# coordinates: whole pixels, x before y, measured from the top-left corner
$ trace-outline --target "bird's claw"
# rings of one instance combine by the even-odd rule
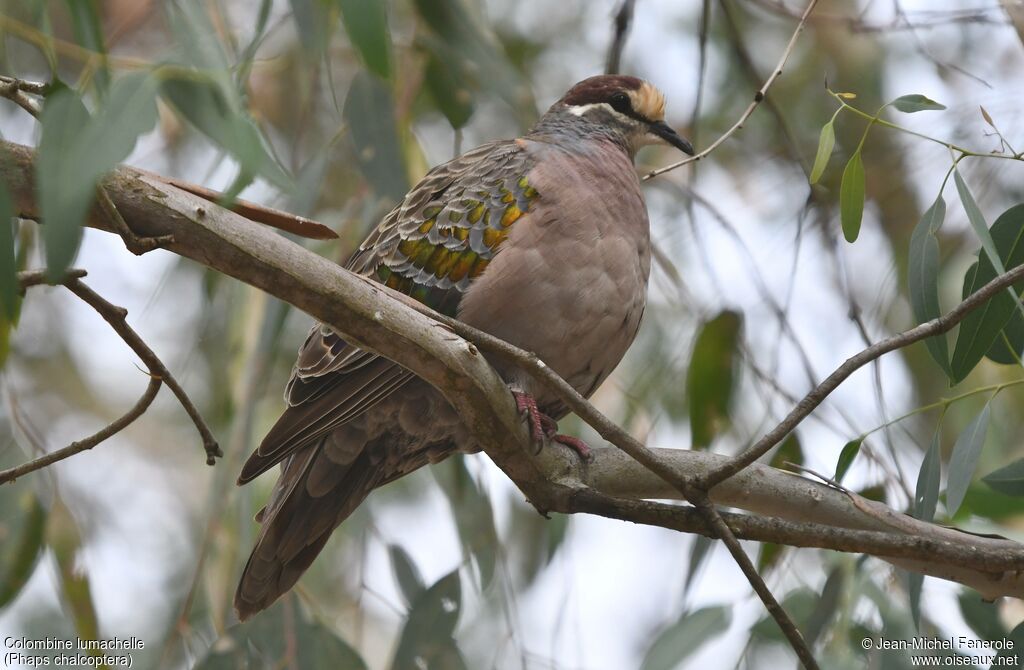
[[[538,445],[538,449],[543,446],[545,439],[565,445],[578,453],[581,459],[589,461],[592,457],[592,451],[589,445],[582,439],[567,435],[557,433],[557,422],[553,419],[540,411],[534,398],[529,394],[518,391],[512,391],[519,412],[526,415],[530,432],[531,440]]]

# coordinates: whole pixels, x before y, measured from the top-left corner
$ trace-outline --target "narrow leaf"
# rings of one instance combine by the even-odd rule
[[[1004,330],[1014,315],[1014,301],[1011,292],[999,292],[964,318],[960,325],[950,365],[954,382],[962,381],[986,354],[993,349]],[[1013,268],[1024,262],[1024,205],[1015,205],[999,216],[986,235],[996,250],[997,256],[1001,258],[999,265]],[[982,253],[975,267],[971,268],[965,276],[963,296],[968,297],[1002,272],[992,263],[989,254]],[[1003,346],[1007,357],[1012,361],[1011,352]],[[1018,337],[1012,329],[1009,334],[1014,338],[1011,343]],[[1024,286],[1024,282],[1015,288]]]
[[[978,593],[966,588],[958,597],[959,608],[964,620],[975,634],[982,640],[995,640],[1006,638],[1009,632],[1003,624],[999,615],[998,607],[995,603],[984,602]]]
[[[946,207],[941,192],[913,230],[910,242],[908,272],[909,296],[914,315],[918,325],[936,318],[941,315],[938,294],[938,259],[939,253],[938,242],[935,232],[942,226]],[[944,333],[925,339],[926,348],[948,377],[952,377],[949,360],[948,344]]]
[[[939,490],[941,465],[940,442],[940,431],[936,430],[930,447],[925,453],[919,472],[915,492],[914,517],[929,522],[933,520],[937,503]]]
[[[983,477],[982,481],[997,492],[1010,496],[1024,496],[1024,458],[1015,461]]]
[[[910,113],[932,110],[945,110],[947,107],[920,94],[912,94],[899,97],[890,103],[890,105],[901,112]]]
[[[835,145],[835,132],[833,122],[831,120],[823,126],[820,134],[818,147],[814,163],[809,178],[809,182],[813,184],[817,183],[822,175],[826,167]]]
[[[686,577],[684,584],[684,598],[689,592],[689,590],[694,583],[701,567],[705,561],[714,545],[714,540],[701,535],[695,535],[690,549]]]
[[[910,607],[911,616],[915,631],[919,632],[921,627],[920,603],[923,586],[924,575],[917,572],[907,572],[909,609]]]
[[[978,460],[986,438],[990,409],[990,405],[986,404],[982,410],[960,435],[955,444],[950,459],[947,478],[946,501],[946,506],[950,516],[954,515],[962,503],[977,466]]]
[[[400,545],[390,544],[388,548],[393,570],[400,589],[406,601],[407,605],[411,605],[423,592],[425,588],[420,572],[407,553]]]
[[[708,607],[684,615],[677,621],[659,634],[647,652],[642,663],[641,670],[671,670],[677,667],[703,645],[728,630],[730,618],[729,610],[724,607]]]
[[[415,670],[440,666],[435,661],[440,657],[450,657],[449,645],[442,644],[451,640],[461,610],[461,588],[458,570],[454,570],[421,594],[412,605],[402,631],[391,668],[395,670]]]
[[[389,35],[387,21],[387,4],[382,1],[352,0],[337,0],[341,10],[343,24],[352,44],[359,52],[364,62],[370,70],[379,76],[386,79],[390,77]]]
[[[723,311],[702,326],[696,337],[686,380],[693,448],[700,449],[708,447],[718,434],[729,425],[729,413],[734,391],[734,377],[739,355],[739,340],[742,323],[742,315],[732,311]]]
[[[15,321],[18,311],[18,299],[17,262],[15,253],[14,226],[13,218],[15,213],[14,205],[5,183],[0,182],[0,320],[8,324]]]
[[[343,116],[351,128],[350,134],[358,167],[377,194],[397,203],[403,198],[409,187],[398,136],[397,122],[394,113],[394,103],[391,92],[382,82],[366,72],[360,72],[353,80],[343,107]]]
[[[0,487],[0,500],[3,504],[4,513],[0,518],[0,535],[4,540],[0,545],[0,610],[13,600],[28,581],[42,552],[47,515],[46,509],[39,503],[30,486],[16,484]]]
[[[840,483],[849,469],[859,452],[864,438],[857,438],[848,442],[842,449],[838,459],[834,479]]]
[[[840,190],[840,212],[842,229],[846,240],[851,243],[855,241],[859,235],[862,220],[865,196],[865,174],[859,149],[851,157],[844,170]]]
[[[82,129],[88,127],[90,116],[76,91],[60,86],[47,98],[41,117],[42,130],[36,162],[37,185],[41,215],[45,223],[42,229],[46,250],[47,272],[51,280],[59,280],[77,253],[82,234],[82,223],[93,199],[95,183],[93,170],[79,162],[89,157],[79,155],[80,140]]]
[[[983,117],[984,121],[994,129],[995,129],[995,125],[992,118],[984,107],[979,105],[979,108]]]
[[[481,587],[485,588],[489,585],[494,573],[498,541],[494,521],[493,509],[489,498],[468,471],[463,458],[449,458],[445,463],[432,468],[432,472],[439,482],[450,504],[459,534],[460,540],[465,550],[475,558],[480,574]]]
[[[775,452],[769,461],[769,465],[774,468],[787,469],[787,463],[798,465],[804,465],[804,455],[798,434],[795,431],[787,436],[783,441],[781,445]]]

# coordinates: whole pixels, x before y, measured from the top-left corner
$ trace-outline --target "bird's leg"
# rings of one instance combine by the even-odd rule
[[[527,416],[531,439],[538,444],[543,444],[544,438],[547,434],[542,425],[542,417],[551,420],[541,413],[538,408],[535,400],[532,395],[521,391],[511,390],[516,401],[516,405],[518,410],[521,414],[525,412]]]
[[[542,444],[545,438],[564,445],[577,452],[583,460],[588,460],[592,457],[591,448],[584,440],[573,436],[557,433],[557,422],[553,419],[540,411],[534,398],[527,393],[513,390],[512,393],[516,400],[518,410],[527,414],[532,441]]]

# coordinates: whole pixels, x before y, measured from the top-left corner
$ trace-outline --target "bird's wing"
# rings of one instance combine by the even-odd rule
[[[462,296],[472,281],[482,273],[508,234],[508,228],[528,210],[538,193],[527,181],[529,154],[517,140],[486,144],[430,171],[366,239],[345,265],[348,269],[373,278],[445,314],[454,315]],[[351,345],[327,326],[315,324],[302,347],[285,392],[288,408],[247,461],[239,477],[239,484],[249,481],[300,448],[308,446],[336,426],[354,418],[404,384],[412,375],[398,365]]]

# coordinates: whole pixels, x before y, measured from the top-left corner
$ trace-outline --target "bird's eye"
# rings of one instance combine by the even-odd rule
[[[626,113],[630,111],[631,107],[629,96],[625,93],[620,91],[611,96],[610,103],[613,109],[621,113]]]

